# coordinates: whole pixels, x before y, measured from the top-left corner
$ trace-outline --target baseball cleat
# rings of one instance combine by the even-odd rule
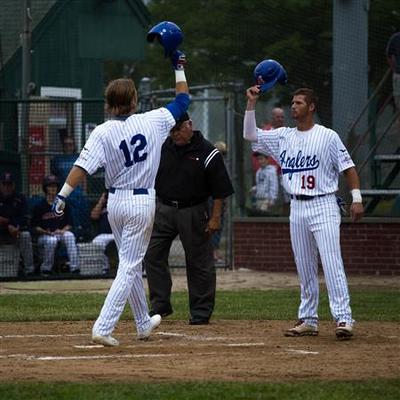
[[[289,329],[285,331],[284,336],[290,337],[303,336],[316,336],[319,334],[318,327],[309,325],[304,322],[303,320],[298,320],[300,321],[297,321],[294,327]]]
[[[352,327],[351,325],[345,322],[338,322],[335,331],[336,337],[340,340],[345,340],[349,339],[353,336]]]
[[[150,319],[150,327],[147,329],[137,334],[137,339],[140,340],[144,340],[148,339],[152,331],[158,327],[160,325],[161,321],[161,316],[158,314],[154,314]]]
[[[119,341],[114,338],[110,335],[104,336],[106,335],[93,334],[92,337],[92,341],[97,344],[101,344],[105,346],[107,346],[114,347],[119,345]]]

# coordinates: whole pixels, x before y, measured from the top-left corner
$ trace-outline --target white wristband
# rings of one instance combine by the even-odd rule
[[[61,190],[60,189],[59,195],[60,195],[66,198],[67,197],[71,194],[74,189],[72,186],[65,182]]]
[[[355,189],[351,190],[351,191],[353,202],[354,203],[362,203],[362,198],[360,189]]]
[[[175,77],[176,83],[181,82],[186,82],[186,78],[184,70],[175,70]]]

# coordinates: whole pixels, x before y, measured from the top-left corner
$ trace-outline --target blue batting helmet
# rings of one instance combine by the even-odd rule
[[[254,77],[257,85],[260,85],[261,92],[264,92],[270,89],[278,82],[281,84],[287,84],[287,74],[283,66],[278,62],[272,59],[268,59],[261,62],[255,67],[254,72]]]
[[[168,21],[163,21],[156,25],[151,28],[147,35],[147,42],[153,42],[156,37],[160,43],[163,47],[165,51],[165,57],[170,56],[177,48],[181,43],[183,39],[183,34],[180,28],[175,23]]]

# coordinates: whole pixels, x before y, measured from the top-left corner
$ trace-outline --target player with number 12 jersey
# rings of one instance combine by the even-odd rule
[[[89,174],[93,174],[99,167],[105,167],[105,188],[115,187],[121,190],[140,188],[154,188],[154,184],[161,153],[161,146],[168,135],[170,130],[175,124],[175,120],[170,112],[165,108],[159,108],[143,114],[134,114],[125,119],[120,118],[111,120],[95,128],[81,152],[79,157],[75,164],[86,170]]]

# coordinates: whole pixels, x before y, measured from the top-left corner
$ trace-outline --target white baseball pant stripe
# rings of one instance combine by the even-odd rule
[[[155,189],[149,189],[149,195],[134,195],[132,190],[117,190],[114,194],[110,193],[107,206],[109,222],[113,232],[119,256],[119,263],[116,277],[112,284],[100,314],[93,327],[93,333],[110,336],[124,309],[127,300],[128,300],[135,320],[138,333],[148,329],[150,325],[150,318],[148,312],[148,307],[142,275],[142,262],[149,243],[155,214]]]
[[[328,292],[330,310],[334,320],[353,324],[350,305],[350,299],[340,247],[340,213],[334,194],[305,201],[293,199],[291,202],[290,229],[292,246],[301,287],[301,300],[298,312],[298,318],[313,326],[318,326],[318,306],[319,292],[318,269],[318,250],[320,256]]]

